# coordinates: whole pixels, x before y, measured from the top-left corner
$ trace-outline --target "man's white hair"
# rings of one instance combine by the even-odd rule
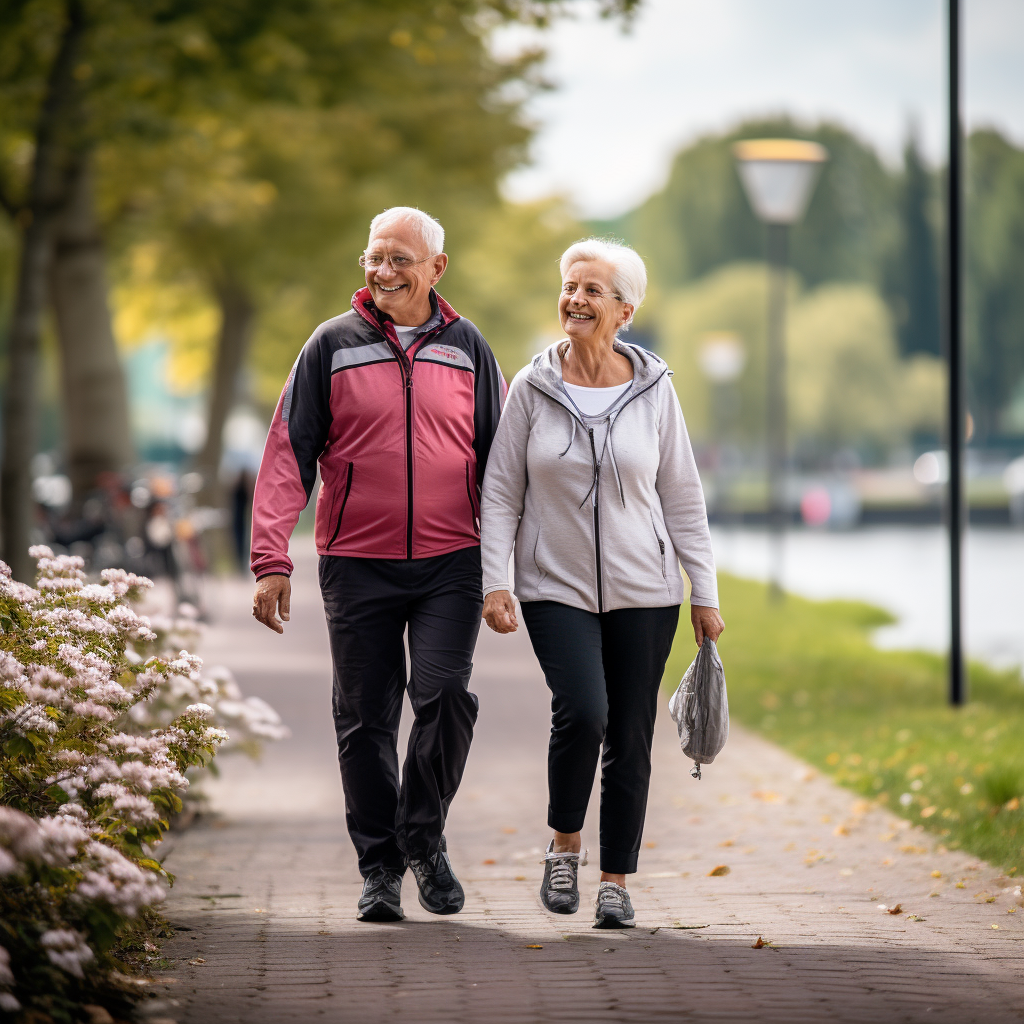
[[[369,236],[370,240],[378,232],[400,221],[410,220],[416,227],[431,255],[443,253],[445,232],[441,224],[426,213],[416,208],[403,206],[390,208],[375,216],[370,225]]]
[[[636,311],[644,300],[647,284],[647,276],[644,261],[635,250],[623,244],[593,237],[574,242],[562,255],[559,266],[563,280],[571,265],[583,261],[603,261],[613,265],[612,287],[620,299],[634,307],[634,311],[622,328],[628,328]]]

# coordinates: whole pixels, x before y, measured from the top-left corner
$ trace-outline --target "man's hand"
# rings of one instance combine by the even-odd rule
[[[256,619],[279,634],[283,634],[283,626],[274,613],[279,611],[281,620],[286,621],[290,620],[290,578],[283,575],[269,575],[257,581],[253,604],[253,614]]]
[[[517,630],[518,624],[516,617],[514,600],[508,590],[493,591],[485,597],[482,616],[490,628],[496,632],[502,634],[513,632]]]
[[[698,647],[702,645],[705,636],[716,642],[725,628],[725,624],[717,609],[709,607],[700,606],[691,604],[691,621],[693,626],[695,640]]]

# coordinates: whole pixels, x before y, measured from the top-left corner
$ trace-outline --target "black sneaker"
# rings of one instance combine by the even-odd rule
[[[596,910],[594,928],[602,929],[629,928],[635,927],[634,912],[626,888],[604,880],[600,885],[596,903]]]
[[[390,922],[403,920],[405,915],[401,905],[402,874],[395,871],[381,869],[372,873],[365,879],[362,893],[357,905],[357,920],[369,922]]]
[[[554,853],[553,840],[549,843],[544,860],[544,873],[540,894],[542,904],[548,911],[558,914],[572,914],[577,912],[579,905],[578,876],[578,868],[586,863],[586,853]]]
[[[409,867],[417,880],[420,905],[430,913],[441,915],[448,915],[457,913],[463,909],[465,898],[463,888],[454,874],[447,853],[445,839],[442,835],[437,852],[431,858],[409,858]]]

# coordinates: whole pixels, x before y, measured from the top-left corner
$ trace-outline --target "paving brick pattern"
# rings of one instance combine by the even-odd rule
[[[151,1022],[255,1024],[319,1020],[343,1022],[753,1021],[980,1022],[1024,1021],[1024,907],[1012,881],[975,859],[939,848],[932,837],[862,802],[756,736],[735,728],[727,749],[698,783],[690,778],[666,710],[659,719],[646,832],[639,873],[629,881],[639,925],[633,932],[593,931],[590,910],[599,877],[596,864],[581,868],[582,909],[575,917],[556,917],[541,910],[537,896],[546,802],[547,693],[525,636],[481,635],[474,682],[482,710],[472,756],[447,829],[452,860],[467,890],[467,908],[455,918],[434,918],[418,906],[412,875],[406,875],[403,924],[365,925],[353,920],[360,881],[344,824],[329,715],[329,664],[312,551],[298,552],[294,617],[283,639],[250,623],[248,586],[220,583],[212,596],[219,620],[202,645],[207,659],[232,666],[247,691],[261,694],[281,710],[295,735],[270,749],[259,767],[235,760],[209,790],[219,812],[169,840],[168,867],[179,876],[168,906],[178,934],[165,948],[172,965],[147,1008]],[[583,836],[596,852],[596,798]]]

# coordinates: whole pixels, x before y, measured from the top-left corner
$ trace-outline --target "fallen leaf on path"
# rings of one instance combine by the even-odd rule
[[[928,852],[926,847],[913,844],[904,844],[899,847],[900,851],[907,854],[922,854]]]
[[[720,841],[717,845],[721,847],[730,847],[734,845],[734,840],[730,839]]]
[[[503,827],[501,830],[502,833],[507,834],[515,834],[518,830],[514,827]]]
[[[262,914],[263,913],[267,913],[268,911],[264,908],[254,908],[254,912]]]
[[[898,903],[893,908],[889,908],[887,912],[891,915],[898,915],[902,913],[902,904]]]
[[[652,849],[657,848],[657,843],[654,841],[648,841],[644,843],[645,848]]]
[[[915,914],[912,914],[907,917],[907,921],[924,922],[925,919]]]
[[[482,865],[492,865],[496,864],[496,860],[493,858],[487,858],[482,861]]]
[[[608,953],[614,952],[615,951],[615,947],[608,947],[603,949],[603,952]]]
[[[833,830],[833,835],[838,836],[845,836],[849,835],[849,830],[846,825],[841,823]]]
[[[985,903],[993,903],[996,901],[997,897],[993,896],[985,899]]]
[[[530,949],[542,949],[544,945],[538,944],[531,944],[524,947]]]
[[[708,872],[708,877],[716,877],[728,875],[731,869],[726,865],[718,865]]]
[[[863,799],[859,799],[852,804],[851,813],[858,816],[866,814],[871,808],[871,803],[868,801]]]
[[[992,924],[991,927],[994,930],[999,930],[1000,925],[996,924]]]
[[[676,920],[673,925],[665,927],[675,930],[696,930],[708,928],[709,924],[684,924]]]
[[[959,889],[964,889],[965,887],[965,883],[961,881],[956,883],[955,887]]]
[[[767,790],[755,790],[749,795],[753,798],[767,803],[776,803],[781,801],[781,797],[773,791]]]
[[[751,948],[758,949],[762,948],[766,945],[763,940],[759,935],[757,939]]]
[[[515,882],[516,881],[527,881],[526,876],[522,875],[518,875],[514,877]]]
[[[191,959],[187,962],[191,965],[201,965],[206,963],[206,959],[199,957]]]
[[[938,870],[933,870],[931,873],[931,877],[936,878],[942,878],[942,872]]]

